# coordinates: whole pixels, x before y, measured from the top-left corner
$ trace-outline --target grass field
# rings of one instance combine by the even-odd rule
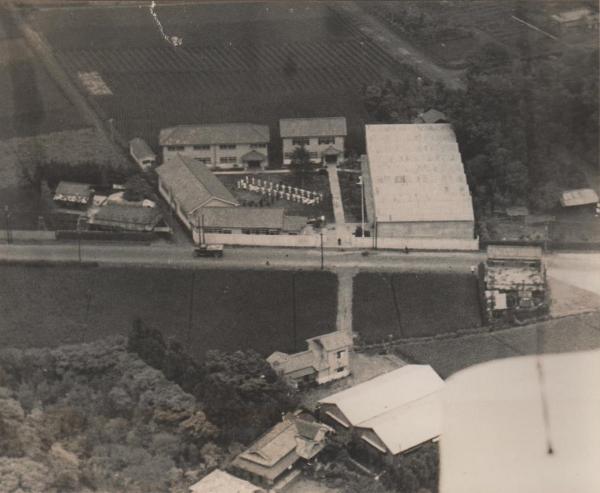
[[[412,273],[391,274],[359,273],[354,280],[353,324],[354,328],[365,342],[375,342],[387,339],[391,336],[397,338],[422,337],[480,327],[481,323],[476,280],[474,276],[467,274]]]
[[[235,350],[253,347],[266,356],[275,350],[294,351],[294,324],[298,351],[304,347],[304,339],[335,329],[337,279],[333,274],[321,272],[284,272],[156,269],[150,268],[96,268],[0,266],[3,281],[0,290],[0,346],[50,346],[88,341],[116,334],[127,334],[134,319],[140,317],[145,324],[160,329],[166,337],[173,337],[180,341],[199,359],[207,349]],[[292,295],[295,290],[295,315]]]
[[[555,353],[600,348],[600,312],[565,317],[522,327],[518,327],[494,333],[485,333],[446,339],[433,340],[425,342],[400,344],[397,349],[399,356],[418,362],[432,365],[441,376],[446,377],[455,372],[466,367],[494,359],[540,353]]]
[[[348,145],[361,149],[364,145],[363,124],[367,116],[360,97],[362,85],[399,74],[402,68],[365,36],[322,3],[272,2],[264,4],[224,3],[158,7],[157,12],[167,34],[183,37],[183,45],[175,49],[163,40],[147,9],[134,7],[74,9],[68,13],[50,9],[33,12],[28,19],[49,40],[63,65],[76,81],[78,72],[97,71],[115,95],[111,96],[91,96],[107,116],[115,119],[117,127],[126,138],[139,134],[155,145],[159,128],[174,124],[246,121],[270,124],[275,161],[279,160],[278,118],[299,116],[346,116],[349,129]]]

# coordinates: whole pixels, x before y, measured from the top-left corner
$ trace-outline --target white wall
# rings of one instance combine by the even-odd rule
[[[205,238],[207,243],[212,243],[230,245],[270,246],[271,247],[302,247],[315,248],[320,246],[320,235],[258,235],[236,234],[228,234],[206,233]]]
[[[479,250],[479,243],[478,239],[449,239],[427,238],[385,238],[377,237],[376,244],[378,249],[397,249],[401,250],[405,248],[421,250],[446,250],[469,251],[475,251]],[[373,237],[366,238],[356,237],[351,237],[352,247],[358,248],[369,249],[373,248],[375,241]]]
[[[321,153],[325,151],[330,145],[343,152],[344,150],[344,136],[334,136],[334,144],[318,144],[319,137],[304,137],[309,140],[309,144],[304,147],[309,152],[317,152],[318,156],[317,158],[311,158],[311,161],[315,163],[321,163],[322,161]],[[290,159],[285,157],[285,153],[292,153],[298,146],[292,145],[293,138],[283,138],[283,158],[284,156],[283,164],[288,165],[292,162]],[[342,159],[343,155],[337,159]]]
[[[241,159],[242,156],[252,150],[256,150],[265,156],[264,167],[268,166],[268,147],[254,148],[249,144],[236,144],[236,149],[220,149],[219,145],[211,145],[208,150],[195,149],[191,145],[183,146],[183,150],[176,150],[170,151],[166,146],[162,146],[163,158],[164,163],[178,154],[193,158],[208,158],[212,161],[206,166],[210,168],[231,169],[244,169],[245,165]],[[237,158],[235,163],[220,163],[220,158],[227,156]]]

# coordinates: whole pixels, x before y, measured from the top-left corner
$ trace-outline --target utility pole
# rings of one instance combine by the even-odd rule
[[[11,236],[9,217],[10,219],[9,206],[5,204],[4,210],[5,214],[6,228],[6,238],[7,244],[10,244],[12,240],[12,234]]]
[[[292,273],[292,317],[293,339],[293,351],[296,352],[297,331],[296,314],[296,296],[295,277],[295,273]]]
[[[321,224],[320,233],[320,250],[321,266],[321,270],[325,269],[324,268],[324,254],[323,235],[323,231],[322,226]]]
[[[358,184],[360,185],[361,189],[361,237],[364,239],[365,235],[364,204],[364,183],[362,175],[359,177],[359,181]]]

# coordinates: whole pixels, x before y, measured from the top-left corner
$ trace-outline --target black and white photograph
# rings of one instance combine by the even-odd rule
[[[599,0],[0,0],[0,493],[600,493],[600,241]]]

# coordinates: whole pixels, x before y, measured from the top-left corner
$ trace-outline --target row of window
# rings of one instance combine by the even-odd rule
[[[171,145],[167,146],[167,150],[172,151],[184,151],[186,146],[180,145]],[[225,150],[236,149],[237,146],[234,144],[219,144],[219,149]],[[211,146],[209,145],[194,145],[191,147],[195,150],[210,150]],[[255,144],[250,144],[250,148],[256,149],[257,148],[264,148],[268,147],[266,143],[257,143]]]
[[[301,146],[305,145],[306,146],[310,144],[310,139],[308,138],[294,138],[296,139],[292,139],[292,145],[297,146]],[[318,144],[321,145],[334,144],[335,142],[335,137],[321,137],[319,138],[318,139]]]
[[[318,159],[319,157],[318,152],[309,152],[309,157],[312,159]],[[288,159],[292,159],[293,155],[293,152],[285,152],[284,154],[284,158]]]

